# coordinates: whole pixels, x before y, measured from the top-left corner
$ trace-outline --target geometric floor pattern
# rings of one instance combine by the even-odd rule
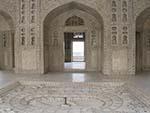
[[[0,113],[150,113],[150,111],[149,106],[144,103],[132,93],[131,93],[126,84],[121,82],[119,83],[104,82],[98,83],[73,83],[65,82],[61,83],[55,82],[44,82],[38,81],[40,82],[26,81],[20,81],[18,85],[11,90],[3,93],[0,97]]]

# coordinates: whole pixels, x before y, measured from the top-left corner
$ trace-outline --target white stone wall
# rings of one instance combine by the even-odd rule
[[[135,51],[136,47],[135,40],[136,19],[141,13],[141,12],[150,7],[150,0],[91,0],[77,0],[73,2],[77,2],[79,8],[81,3],[95,11],[89,13],[89,14],[98,15],[94,13],[96,12],[100,15],[103,21],[103,25],[102,40],[102,51],[103,55],[98,56],[103,58],[102,62],[98,62],[100,67],[102,66],[102,72],[105,74],[135,74],[136,65],[135,58],[136,60]],[[44,51],[48,52],[48,49],[43,48],[48,48],[48,44],[44,44],[45,40],[44,36],[49,37],[44,34],[44,21],[48,14],[53,11],[57,8],[64,5],[72,2],[72,0],[37,0],[33,1],[29,0],[21,1],[23,0],[0,0],[0,13],[2,9],[5,12],[11,16],[13,21],[15,33],[15,68],[16,72],[22,73],[22,72],[26,73],[30,72],[35,73],[43,73],[49,68],[48,64],[46,65],[47,60],[45,54],[44,56]],[[24,22],[20,22],[24,18]],[[22,41],[22,37],[26,37],[23,40]],[[21,31],[22,27],[24,30]],[[23,36],[21,35],[23,31]],[[24,6],[21,5],[24,4]],[[45,57],[45,62],[44,60]]]

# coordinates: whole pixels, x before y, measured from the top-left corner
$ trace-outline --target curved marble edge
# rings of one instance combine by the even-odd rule
[[[128,83],[127,87],[130,92],[131,93],[143,103],[149,108],[149,112],[150,110],[150,95],[147,95],[145,92],[144,94],[144,90],[143,92],[140,88],[137,88],[136,86],[129,84]]]
[[[1,96],[11,90],[12,90],[20,85],[21,84],[17,81],[12,81],[10,82],[9,82],[5,84],[0,87],[0,96]]]

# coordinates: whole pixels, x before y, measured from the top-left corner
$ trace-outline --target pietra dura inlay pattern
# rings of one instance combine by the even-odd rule
[[[0,101],[0,113],[150,113],[149,108],[150,107],[138,99],[135,95],[128,90],[127,85],[123,83],[85,83],[65,83],[43,82],[29,82],[22,81],[19,86],[18,86],[10,91],[4,92],[6,93],[1,94]]]

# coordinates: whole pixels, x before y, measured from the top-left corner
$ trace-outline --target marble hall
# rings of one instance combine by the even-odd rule
[[[0,113],[150,113],[150,0],[0,0]]]

